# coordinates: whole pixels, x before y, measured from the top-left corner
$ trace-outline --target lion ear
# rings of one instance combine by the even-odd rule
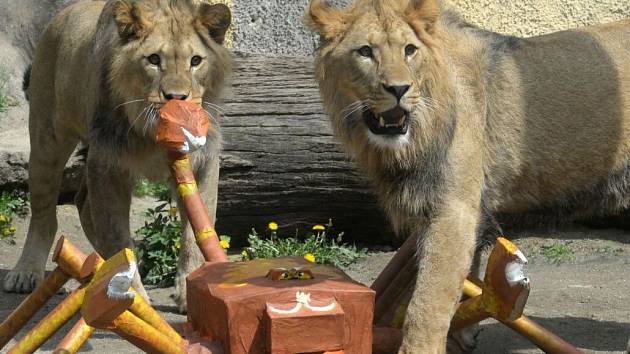
[[[441,8],[438,0],[411,0],[407,10],[407,14],[413,26],[421,26],[423,30],[430,34],[434,32],[436,23],[441,12]]]
[[[211,5],[206,3],[201,3],[198,18],[201,25],[208,29],[210,35],[218,44],[223,44],[225,39],[225,35],[231,23],[231,12],[228,6],[220,3]]]
[[[113,17],[118,29],[118,32],[121,38],[127,40],[134,37],[139,38],[146,34],[150,26],[150,22],[146,17],[147,14],[137,5],[124,0],[117,0],[113,5]]]
[[[321,0],[311,0],[306,11],[304,22],[306,26],[320,33],[321,37],[326,40],[330,40],[342,34],[346,30],[345,15],[343,11],[337,8],[331,6]]]

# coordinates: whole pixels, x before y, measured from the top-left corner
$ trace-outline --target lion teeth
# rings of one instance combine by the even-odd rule
[[[381,115],[379,118],[379,123],[381,128],[385,127],[386,125],[385,120]]]
[[[405,121],[405,116],[403,115],[400,119],[398,123],[399,125],[403,125]]]

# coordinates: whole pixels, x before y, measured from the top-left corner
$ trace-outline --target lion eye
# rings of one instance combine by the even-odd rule
[[[406,56],[410,56],[414,54],[416,52],[417,48],[417,47],[411,44],[410,44],[405,47],[405,54]]]
[[[157,66],[159,66],[161,61],[160,58],[161,57],[157,54],[152,54],[147,58],[150,64]]]
[[[366,45],[358,49],[358,53],[362,56],[368,58],[372,58],[373,56],[373,52],[371,47]]]
[[[190,63],[192,67],[195,67],[201,64],[202,60],[203,59],[199,56],[196,55],[191,58],[191,62]]]

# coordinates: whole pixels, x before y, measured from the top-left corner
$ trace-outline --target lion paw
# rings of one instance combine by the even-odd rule
[[[458,354],[471,353],[475,348],[477,344],[477,337],[480,332],[480,328],[477,324],[458,331],[450,333],[447,339],[447,354]]]
[[[44,272],[39,272],[26,270],[22,270],[14,269],[8,273],[5,277],[3,281],[3,288],[5,292],[16,293],[29,293],[33,291],[42,281],[44,276]]]

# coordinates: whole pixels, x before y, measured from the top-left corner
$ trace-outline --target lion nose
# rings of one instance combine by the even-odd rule
[[[164,91],[162,91],[163,95],[164,96],[166,100],[170,100],[175,99],[180,100],[184,100],[189,96],[186,94],[176,93],[174,92],[168,93]]]
[[[383,88],[388,92],[395,96],[399,103],[401,99],[409,89],[411,85],[400,85],[388,86],[390,85],[383,84]]]

